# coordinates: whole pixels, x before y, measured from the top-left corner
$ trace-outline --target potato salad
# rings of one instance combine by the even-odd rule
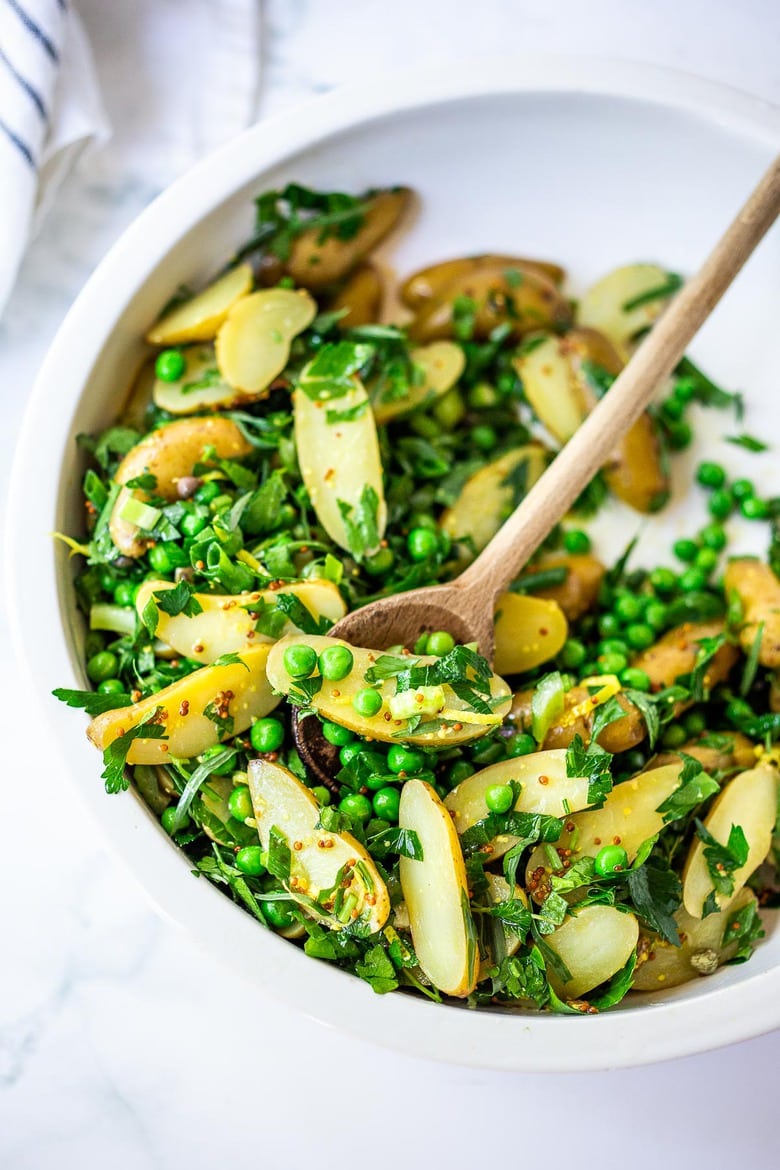
[[[264,930],[277,932],[311,958],[336,965],[382,994],[399,992],[486,1009],[590,1014],[633,1003],[749,958],[764,933],[761,910],[778,903],[777,822],[780,723],[780,503],[696,450],[692,406],[709,408],[740,447],[760,452],[766,445],[743,431],[741,398],[722,389],[687,358],[496,607],[493,662],[443,629],[424,630],[413,645],[353,646],[329,632],[343,615],[377,598],[454,578],[484,548],[611,384],[681,285],[680,277],[653,263],[632,263],[608,273],[573,302],[559,263],[506,253],[446,257],[398,281],[390,278],[388,236],[399,229],[414,196],[403,186],[353,195],[290,185],[257,198],[252,236],[202,288],[181,290],[148,327],[145,361],[115,406],[116,422],[101,434],[82,435],[84,531],[59,535],[81,562],[74,586],[84,621],[85,690],[59,689],[56,698],[86,712],[108,794],[134,789],[201,880],[214,883]],[[709,522],[679,538],[657,564],[637,565],[633,537],[670,499],[670,469],[677,453],[693,447],[687,491],[706,499]],[[605,564],[589,529],[591,519],[618,499],[625,554]],[[765,535],[765,557],[729,556],[729,538],[743,524]],[[322,752],[308,763],[301,732],[314,727]]]

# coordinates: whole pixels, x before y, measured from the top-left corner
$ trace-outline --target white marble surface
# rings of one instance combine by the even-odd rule
[[[779,1034],[703,1057],[619,1074],[540,1078],[486,1074],[428,1065],[380,1052],[293,1016],[232,975],[151,910],[129,875],[108,854],[67,784],[62,761],[24,741],[14,674],[0,623],[0,717],[4,762],[0,791],[0,923],[0,1167],[4,1170],[49,1170],[55,1166],[144,1170],[223,1165],[303,1168],[316,1156],[326,1168],[360,1157],[373,1167],[418,1166],[431,1154],[452,1167],[476,1164],[487,1155],[529,1160],[570,1155],[583,1165],[652,1167],[661,1155],[672,1169],[697,1162],[711,1167],[771,1165],[775,1146],[775,1071],[780,1054]],[[780,10],[768,0],[656,0],[652,5],[622,0],[560,0],[544,14],[538,0],[482,0],[478,6],[450,1],[270,0],[263,8],[264,57],[260,115],[361,73],[517,49],[597,53],[674,64],[780,101]],[[158,172],[143,163],[154,155],[160,127],[137,119],[131,84],[112,77],[111,48],[116,6],[85,0],[79,6],[96,43],[109,112],[130,153],[111,147],[75,174],[23,267],[21,280],[0,328],[0,389],[5,413],[0,435],[0,490],[4,487],[25,395],[49,341],[85,278],[117,235],[159,188]],[[122,35],[141,35],[127,1]],[[196,27],[180,19],[178,36],[196,36]],[[183,17],[190,0],[167,0]]]

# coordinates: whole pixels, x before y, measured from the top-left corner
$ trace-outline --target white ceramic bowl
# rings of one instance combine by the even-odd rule
[[[683,272],[695,268],[780,144],[777,114],[757,101],[681,75],[616,63],[515,58],[401,78],[356,91],[342,91],[261,124],[198,166],[144,212],[104,260],[67,316],[40,374],[25,423],[13,480],[7,560],[18,642],[79,790],[119,854],[163,912],[272,993],[326,1023],[409,1053],[474,1066],[528,1070],[583,1070],[636,1064],[694,1052],[764,1032],[780,1024],[780,935],[771,936],[749,964],[595,1018],[514,1015],[440,1007],[404,995],[376,996],[367,985],[304,954],[259,926],[208,883],[192,879],[189,863],[133,794],[110,798],[103,794],[98,759],[85,740],[83,719],[47,697],[53,686],[84,683],[67,557],[48,537],[53,530],[79,531],[79,466],[74,436],[110,423],[145,328],[178,285],[207,278],[251,228],[253,195],[292,178],[325,188],[355,190],[395,182],[408,183],[421,193],[421,212],[392,250],[401,273],[420,262],[468,252],[507,250],[560,260],[572,272],[574,288],[627,260],[653,258]],[[775,335],[780,277],[780,239],[775,234],[752,261],[697,341],[694,351],[724,383],[748,388],[749,430],[777,436]],[[692,521],[687,502],[665,519],[664,539]],[[620,544],[632,531],[611,522]]]

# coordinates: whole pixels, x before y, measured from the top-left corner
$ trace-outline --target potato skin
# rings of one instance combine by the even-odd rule
[[[740,641],[743,649],[749,653],[755,639],[758,625],[763,622],[759,660],[762,665],[771,668],[780,667],[780,582],[770,566],[753,558],[744,557],[731,560],[726,569],[724,581],[726,593],[735,592],[743,606],[744,624],[740,633]]]
[[[623,694],[617,694],[617,698],[626,715],[605,726],[598,738],[599,745],[607,751],[617,753],[634,747],[646,737],[647,731],[643,716]],[[541,746],[541,750],[567,748],[578,734],[585,744],[590,743],[591,714],[566,723],[559,720],[550,727]],[[532,689],[515,693],[508,719],[525,729],[531,726],[531,709]],[[585,687],[575,687],[565,694],[565,712],[579,704],[588,700],[589,692]]]
[[[459,257],[435,263],[413,273],[401,286],[400,298],[409,309],[416,310],[442,295],[447,287],[460,278],[482,267],[500,265],[507,269],[526,269],[537,272],[556,285],[561,285],[565,277],[565,270],[558,265],[550,262],[497,254],[483,254],[469,257]]]
[[[552,568],[564,567],[568,569],[568,575],[562,584],[531,590],[533,596],[556,601],[569,621],[575,621],[595,606],[601,584],[606,572],[605,566],[594,557],[587,555],[569,555],[549,554],[538,559],[527,571],[533,573]]]
[[[722,734],[730,740],[730,744],[721,748],[713,747],[702,741],[707,739],[707,731],[700,737],[685,744],[676,752],[661,753],[648,762],[647,769],[654,768],[679,761],[681,755],[689,755],[698,760],[707,772],[726,771],[736,768],[744,770],[753,766],[756,760],[755,745],[743,733],[730,731]]]
[[[721,620],[697,623],[686,623],[669,631],[651,647],[641,653],[633,660],[632,665],[646,672],[650,678],[652,690],[660,690],[673,685],[680,676],[690,673],[694,667],[699,646],[702,639],[715,637],[724,631],[724,624]],[[725,680],[738,658],[738,650],[727,642],[717,652],[708,665],[705,676],[705,684],[710,688]]]
[[[363,264],[354,270],[329,304],[329,311],[348,310],[338,323],[339,329],[345,330],[376,322],[379,318],[383,297],[383,287],[381,278],[376,268],[369,264]]]

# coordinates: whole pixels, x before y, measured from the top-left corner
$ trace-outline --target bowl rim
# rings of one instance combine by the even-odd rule
[[[53,500],[36,482],[41,466],[59,469],[64,442],[71,442],[72,417],[97,356],[127,304],[176,241],[239,188],[292,155],[352,128],[408,111],[472,99],[533,92],[601,95],[670,107],[775,149],[780,145],[780,109],[727,86],[664,67],[598,58],[519,54],[514,57],[448,64],[425,74],[396,73],[341,88],[265,119],[196,165],[151,203],[118,239],[91,276],[64,319],[39,372],[23,420],[10,479],[5,544],[5,574],[14,650],[46,723],[63,749],[72,783],[117,855],[162,915],[188,931],[202,947],[312,1019],[405,1054],[473,1067],[521,1071],[581,1071],[633,1066],[700,1052],[764,1033],[780,1025],[780,967],[748,976],[737,986],[716,987],[691,999],[655,1003],[573,1022],[565,1017],[473,1012],[447,1004],[436,1009],[408,995],[376,996],[368,986],[323,963],[316,963],[259,925],[208,883],[194,884],[188,860],[174,849],[140,799],[106,800],[101,785],[79,779],[79,764],[86,756],[76,719],[50,699],[46,680],[75,678],[75,667],[62,638],[57,567],[50,549],[30,573],[28,554],[36,534],[51,531]],[[230,951],[212,944],[224,934],[230,939]],[[144,833],[143,865],[138,865],[140,834]],[[54,402],[49,388],[54,382],[60,389]],[[45,649],[48,663],[43,670],[39,655]]]

